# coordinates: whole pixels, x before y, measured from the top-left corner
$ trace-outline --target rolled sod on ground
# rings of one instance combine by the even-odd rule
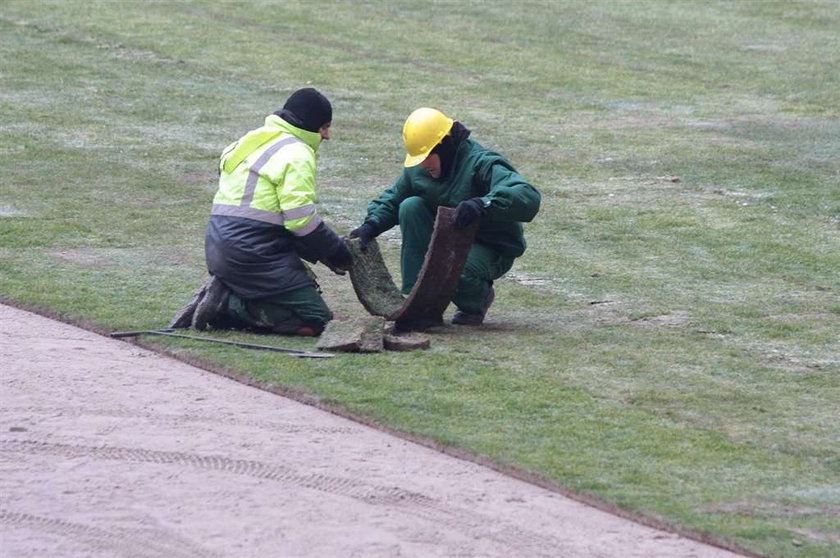
[[[428,349],[430,346],[430,336],[419,332],[405,332],[399,333],[393,330],[393,324],[387,323],[383,339],[385,349],[391,351],[409,351],[421,349]]]
[[[355,352],[364,353],[379,352],[383,350],[406,351],[429,348],[430,340],[428,336],[420,333],[413,333],[399,334],[394,331],[394,323],[386,323],[385,319],[380,316],[367,316],[367,317],[343,319],[330,321],[315,346],[319,349],[341,352]]]
[[[384,347],[383,339],[385,320],[379,316],[364,317],[330,321],[321,335],[316,345],[319,349],[348,352],[381,352]]]

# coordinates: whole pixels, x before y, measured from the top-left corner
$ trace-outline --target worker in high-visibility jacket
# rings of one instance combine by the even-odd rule
[[[465,228],[478,219],[480,224],[452,301],[457,309],[452,318],[452,324],[480,326],[495,296],[494,281],[506,273],[527,248],[521,223],[531,221],[540,209],[541,195],[505,158],[469,138],[471,131],[460,122],[453,120],[437,109],[422,107],[411,113],[403,125],[403,141],[407,153],[402,171],[394,183],[368,205],[366,218],[361,226],[350,232],[350,238],[359,238],[362,251],[372,238],[399,224],[402,238],[401,260],[402,292],[408,295],[418,278],[431,239],[437,206],[455,207],[455,228]],[[403,328],[424,329],[442,324],[442,316],[412,324],[402,323]]]
[[[207,268],[212,277],[187,308],[177,315],[171,326],[186,327],[188,322],[196,329],[249,329],[296,335],[319,335],[332,315],[302,257],[313,264],[319,261],[341,274],[352,266],[352,257],[344,242],[322,219],[317,210],[316,167],[319,145],[330,137],[332,107],[327,98],[312,87],[293,92],[281,109],[266,118],[263,126],[251,131],[223,151],[219,164],[220,176],[205,237],[205,252]]]

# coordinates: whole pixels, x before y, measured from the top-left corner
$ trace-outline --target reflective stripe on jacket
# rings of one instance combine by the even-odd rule
[[[316,165],[320,134],[298,129],[274,114],[266,118],[264,126],[250,132],[224,149],[219,163],[220,179],[205,237],[205,254],[208,271],[220,279],[241,298],[254,299],[273,296],[314,284],[300,258],[313,262],[326,261],[341,247],[342,240],[323,222],[316,209]]]
[[[303,236],[315,230],[322,220],[317,212],[316,174],[317,150],[320,143],[320,135],[293,126],[274,114],[266,118],[264,126],[250,132],[226,148],[220,160],[220,174],[219,187],[213,202],[212,215],[222,215],[247,218],[283,227],[296,236]]]

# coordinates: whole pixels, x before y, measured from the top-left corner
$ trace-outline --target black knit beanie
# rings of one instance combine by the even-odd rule
[[[332,121],[332,108],[328,99],[314,88],[304,88],[296,91],[288,98],[282,109],[274,113],[293,125],[308,131],[317,132],[324,125]]]

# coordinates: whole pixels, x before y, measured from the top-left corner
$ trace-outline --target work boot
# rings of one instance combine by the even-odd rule
[[[183,307],[173,318],[167,327],[171,329],[185,329],[191,326],[194,313],[197,307],[206,294],[207,288],[212,279],[212,277],[202,285],[199,289],[195,291],[193,297],[188,304]]]
[[[481,312],[475,313],[471,313],[460,310],[457,310],[453,316],[452,323],[458,325],[462,325],[477,326],[482,324],[484,320],[487,311],[494,300],[495,296],[494,289],[491,287],[484,301]]]
[[[205,295],[198,303],[195,309],[192,319],[192,327],[197,330],[205,330],[210,322],[215,319],[220,312],[226,307],[230,291],[219,279],[213,276],[207,284]]]

